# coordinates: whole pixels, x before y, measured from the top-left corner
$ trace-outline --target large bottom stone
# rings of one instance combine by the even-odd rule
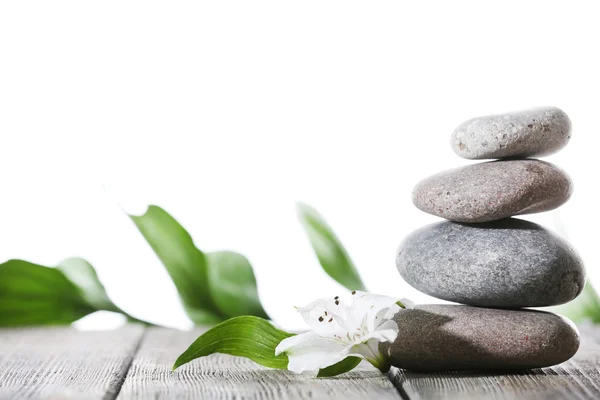
[[[393,344],[385,343],[380,345],[383,353],[390,356],[392,365],[401,368],[416,371],[489,370],[507,371],[546,367],[566,361],[574,355],[579,347],[580,341],[578,333],[572,322],[555,314],[540,311],[489,309],[458,305],[420,305],[413,309],[401,310],[394,318],[399,327],[399,335]]]

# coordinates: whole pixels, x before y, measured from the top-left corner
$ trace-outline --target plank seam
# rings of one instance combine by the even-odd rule
[[[135,347],[125,366],[125,371],[119,379],[116,386],[115,390],[113,392],[109,392],[104,396],[104,400],[116,400],[119,395],[124,384],[128,374],[139,351],[144,338],[148,330],[148,327],[143,327],[143,331],[139,338],[138,342]]]
[[[391,383],[396,389],[398,393],[402,400],[410,400],[410,398],[407,392],[406,392],[398,378],[401,374],[395,374],[391,368],[386,374],[387,378],[389,379]],[[394,368],[396,367],[391,367]]]

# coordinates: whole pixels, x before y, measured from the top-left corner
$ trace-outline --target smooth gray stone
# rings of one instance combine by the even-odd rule
[[[571,123],[566,113],[555,107],[540,107],[511,113],[479,117],[466,121],[456,128],[452,135],[451,144],[455,153],[464,158],[470,159],[519,158],[545,156],[556,152],[565,147],[571,136]]]
[[[580,340],[578,332],[572,322],[555,314],[531,310],[508,310],[488,309],[457,305],[420,305],[413,309],[401,310],[394,318],[399,327],[399,333],[395,342],[381,344],[379,349],[390,357],[393,366],[410,370],[427,372],[461,370],[492,370],[505,371],[547,367],[566,361],[574,355],[579,348]]]
[[[572,183],[567,174],[557,167],[547,162],[527,159],[523,160],[499,161],[480,163],[445,171],[426,178],[416,185],[413,191],[412,198],[414,205],[422,211],[454,221],[471,223],[492,221],[516,215],[535,213],[554,209],[565,203],[572,195]]]
[[[507,219],[483,224],[463,224],[446,221],[429,225],[415,231],[404,239],[397,251],[396,264],[402,278],[417,290],[441,299],[476,306],[508,308],[525,307],[540,307],[562,304],[572,300],[580,294],[585,284],[585,269],[577,252],[563,239],[539,225],[521,219]]]

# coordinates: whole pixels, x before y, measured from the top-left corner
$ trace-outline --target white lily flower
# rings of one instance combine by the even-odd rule
[[[332,365],[350,356],[355,356],[363,358],[382,371],[389,369],[387,358],[379,351],[379,342],[392,342],[396,339],[398,332],[398,325],[391,319],[402,307],[413,307],[411,302],[386,296],[376,295],[355,290],[352,294],[352,304],[348,307],[337,297],[317,300],[306,306],[298,309],[305,321],[314,330],[284,339],[277,346],[275,354],[285,353],[289,360],[288,369],[297,373],[305,371],[315,371]]]

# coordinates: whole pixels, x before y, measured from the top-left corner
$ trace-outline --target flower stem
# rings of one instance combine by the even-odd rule
[[[375,355],[375,358],[367,358],[367,362],[368,361],[375,367],[383,373],[386,374],[389,370],[391,366],[390,360],[383,355],[382,353]]]
[[[388,359],[386,359],[382,357],[379,361],[381,361],[376,365],[377,364],[373,364],[376,368],[380,370],[383,374],[387,374],[391,367],[391,364]]]
[[[374,348],[368,344],[364,344],[364,348],[366,351],[362,353],[365,359],[369,362],[375,367],[385,374],[390,370],[391,364],[388,357],[387,357],[378,349],[378,345]]]

